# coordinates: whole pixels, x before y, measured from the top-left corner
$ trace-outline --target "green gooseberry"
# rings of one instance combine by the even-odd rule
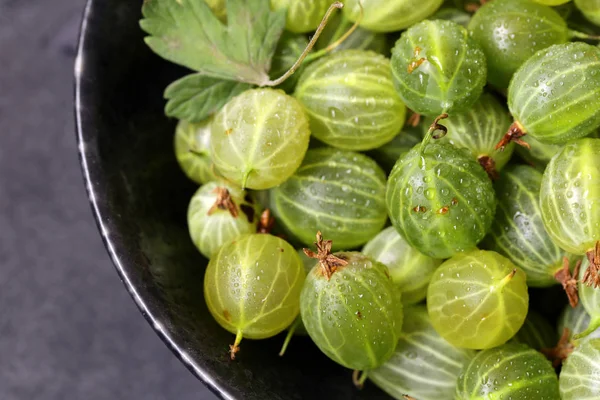
[[[425,20],[411,27],[402,34],[392,51],[391,65],[396,89],[407,107],[420,114],[431,116],[447,113],[451,114],[467,111],[478,99],[486,82],[487,69],[485,56],[479,45],[469,36],[466,29],[452,21],[440,20]]]
[[[511,339],[523,325],[528,312],[528,294],[525,273],[508,259],[492,251],[477,250],[457,255],[443,263],[435,272],[428,288],[427,305],[430,318],[437,332],[455,347],[478,349],[486,349],[501,345]]]
[[[269,72],[270,79],[276,79],[285,74],[296,62],[302,54],[309,42],[305,35],[299,34],[295,34],[288,32],[284,32],[279,41],[271,62],[271,68]],[[300,76],[305,67],[303,63],[297,71],[281,84],[277,87],[289,93],[293,92]]]
[[[409,151],[423,140],[424,131],[422,124],[416,126],[406,125],[402,128],[401,132],[397,135],[389,142],[379,147],[368,152],[367,154],[374,160],[388,173],[392,170],[393,167],[400,157],[409,152]]]
[[[310,337],[323,353],[342,366],[359,371],[368,371],[378,367],[388,360],[394,352],[401,331],[403,315],[400,294],[394,286],[385,266],[358,252],[345,252],[330,254],[331,241],[323,241],[321,236],[317,235],[318,254],[312,254],[320,261],[307,276],[300,297],[300,308],[303,323]],[[367,378],[363,376],[362,381]]]
[[[555,44],[566,43],[570,38],[569,30],[565,21],[557,12],[550,7],[528,0],[494,0],[483,5],[473,16],[468,28],[472,38],[479,43],[488,60],[488,81],[497,88],[503,90],[507,90],[512,76],[521,65],[538,51]]]
[[[297,100],[280,90],[266,89],[253,89],[244,92],[230,100],[216,115],[211,127],[210,150],[216,168],[225,178],[244,188],[257,189],[266,189],[279,185],[288,179],[300,165],[308,147],[310,133],[308,121],[302,107]]]
[[[307,33],[316,29],[321,22],[331,3],[331,0],[270,0],[272,10],[279,10],[286,9],[286,30],[295,33]]]
[[[565,400],[572,400],[595,399],[600,398],[600,339],[596,338],[584,342],[578,345],[565,361],[562,368],[559,379],[560,391],[560,399]]]
[[[447,143],[427,143],[427,137],[422,144],[417,146],[398,160],[389,176],[386,192],[386,201],[391,222],[403,238],[413,247],[425,255],[440,259],[448,258],[458,253],[474,249],[487,233],[493,221],[496,205],[496,199],[492,184],[485,172],[470,154],[464,149],[457,148]]]
[[[461,9],[453,7],[446,7],[448,8],[443,8],[437,11],[430,19],[433,20],[439,19],[444,20],[449,20],[454,22],[466,28],[467,28],[471,19],[471,14]]]
[[[191,239],[200,252],[207,258],[212,258],[220,249],[224,245],[245,234],[256,232],[260,209],[252,197],[243,190],[233,185],[220,181],[218,182],[210,182],[200,187],[193,196],[189,204],[187,216],[188,226]]]
[[[499,180],[495,183],[495,187],[498,203],[495,220],[489,233],[482,244],[485,248],[496,251],[508,258],[516,265],[524,270],[527,276],[527,284],[532,287],[546,287],[556,284],[558,279],[566,282],[567,277],[563,268],[564,257],[568,257],[569,262],[574,261],[574,256],[567,253],[552,241],[544,226],[539,200],[543,174],[532,167],[524,165],[513,165],[503,171]],[[572,286],[571,295],[576,288]]]
[[[380,33],[374,32],[365,28],[357,27],[355,31],[343,41],[334,48],[329,51],[336,52],[348,49],[369,50],[385,55],[389,50],[387,39],[385,35]],[[316,50],[323,50],[332,45],[351,29],[352,24],[343,13],[332,16],[321,34],[315,46]]]
[[[212,121],[211,117],[199,123],[191,123],[183,120],[178,122],[175,133],[174,144],[175,155],[180,167],[188,178],[199,184],[203,184],[217,179],[213,169],[213,165],[210,153],[210,128]]]
[[[597,287],[600,283],[598,273],[600,264],[600,139],[586,138],[570,142],[550,161],[543,175],[540,193],[540,201],[541,213],[545,228],[552,240],[565,251],[577,255],[582,255],[586,254],[592,266],[589,273],[586,277],[586,283]]]
[[[304,268],[296,250],[283,239],[267,234],[249,234],[240,237],[223,247],[210,261],[205,272],[204,285],[204,295],[210,313],[223,328],[236,335],[235,343],[230,347],[230,355],[234,358],[242,338],[255,339],[262,339],[271,337],[286,329],[294,320],[298,314],[300,305],[300,295],[305,277]]]
[[[557,333],[561,336],[564,332],[564,328],[568,329],[569,334],[568,339],[571,340],[575,334],[576,335],[584,331],[590,324],[591,318],[583,306],[581,301],[576,307],[572,307],[569,305],[565,307],[559,318]],[[579,342],[586,340],[597,338],[600,338],[600,327],[580,339]],[[586,297],[592,293],[586,292]]]
[[[523,344],[511,343],[498,347],[482,351],[477,354],[463,370],[457,381],[455,400],[474,400],[478,399],[501,400],[515,399],[556,400],[560,399],[558,379],[550,362],[539,352]]]
[[[581,12],[588,20],[596,25],[600,26],[600,0],[575,0],[574,2],[576,6]]]
[[[343,10],[347,18],[353,22],[360,20],[360,26],[367,29],[378,32],[393,32],[405,29],[416,23],[425,19],[434,13],[441,5],[444,0],[371,0],[367,1],[357,0],[346,0],[344,9]]]
[[[399,132],[405,120],[406,108],[394,89],[389,60],[383,56],[374,52],[359,50],[344,50],[324,57],[307,67],[296,87],[295,96],[305,109],[309,117],[312,135],[328,145],[347,150],[369,150],[380,146],[392,140]]]
[[[505,145],[508,141],[513,140],[522,143],[520,137],[528,135],[544,143],[559,144],[589,135],[600,127],[600,49],[582,42],[555,45],[539,51],[525,62],[516,72],[509,87],[508,96],[508,104],[515,121],[498,147]]]
[[[396,399],[405,399],[404,395],[408,393],[416,399],[421,400],[429,400],[452,399],[455,393],[456,381],[462,369],[476,353],[472,350],[456,348],[452,346],[437,333],[433,327],[424,305],[416,305],[404,308],[404,320],[402,330],[396,349],[392,358],[380,367],[369,372],[367,377],[380,388]]]
[[[510,159],[514,149],[514,145],[509,144],[503,151],[495,149],[496,144],[501,140],[512,122],[507,109],[492,95],[485,92],[472,107],[466,112],[449,116],[444,122],[449,132],[438,142],[448,142],[457,147],[466,148],[486,171],[491,178],[498,179],[498,173]]]
[[[442,260],[432,258],[422,254],[408,244],[398,233],[394,227],[388,227],[382,231],[367,243],[363,248],[362,253],[387,266],[393,282],[402,293],[402,300],[404,304],[413,304],[418,303],[425,299],[427,294],[427,287],[435,270],[441,264]]]
[[[554,347],[558,340],[554,327],[542,316],[533,310],[529,310],[526,320],[521,328],[511,340],[512,342],[523,343],[536,350],[549,349]]]
[[[387,219],[387,215],[384,197],[385,193],[385,174],[377,164],[367,156],[358,153],[325,147],[309,150],[301,166],[296,173],[281,185],[271,190],[271,206],[276,219],[288,231],[307,246],[314,242],[314,232],[320,230],[325,235],[334,239],[335,249],[351,249],[363,245],[381,231]]]

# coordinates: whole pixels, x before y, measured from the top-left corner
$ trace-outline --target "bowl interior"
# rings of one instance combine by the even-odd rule
[[[188,236],[186,224],[187,203],[196,188],[179,170],[172,148],[175,121],[167,119],[163,112],[163,91],[167,84],[187,72],[154,55],[145,45],[139,25],[141,1],[90,0],[86,10],[76,68],[76,108],[81,158],[90,199],[104,240],[126,287],[154,329],[192,371],[222,397],[240,399],[384,399],[389,397],[368,383],[363,391],[356,390],[351,383],[351,372],[330,361],[305,338],[294,338],[284,358],[277,355],[284,336],[262,341],[243,340],[237,360],[230,361],[227,348],[235,338],[219,326],[208,312],[203,297],[203,276],[206,262],[195,249]]]

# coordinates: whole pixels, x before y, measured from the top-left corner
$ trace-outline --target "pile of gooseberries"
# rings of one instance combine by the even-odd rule
[[[232,334],[229,357],[242,357],[241,339],[266,339],[287,331],[282,357],[295,334],[306,334],[318,349],[334,362],[350,370],[348,376],[357,387],[374,384],[396,399],[436,400],[499,399],[600,399],[600,80],[600,0],[347,0],[326,27],[330,0],[270,0],[271,11],[285,14],[285,30],[272,58],[270,75],[274,79],[289,69],[296,74],[275,87],[253,87],[230,99],[221,109],[202,121],[179,121],[175,135],[175,155],[184,173],[200,186],[188,205],[188,226],[191,240],[208,262],[203,282],[207,307],[217,323]],[[215,13],[214,23],[228,24],[225,1],[206,1]],[[545,301],[546,296],[560,297],[561,303]]]

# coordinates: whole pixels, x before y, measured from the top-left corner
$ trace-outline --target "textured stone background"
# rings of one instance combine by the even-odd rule
[[[138,311],[121,284],[100,240],[87,200],[77,159],[72,110],[72,66],[79,23],[84,4],[84,0],[0,0],[0,400],[37,400],[194,399],[202,400],[214,398],[203,385],[186,370],[157,337]]]

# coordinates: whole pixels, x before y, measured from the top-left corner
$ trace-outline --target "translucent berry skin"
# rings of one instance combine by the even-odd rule
[[[320,23],[331,3],[331,0],[270,0],[271,10],[280,10],[287,9],[286,20],[286,30],[295,33],[307,33],[316,29]]]
[[[362,2],[363,10],[363,18],[361,21],[360,26],[376,32],[393,32],[402,30],[432,15],[442,4],[444,0],[370,0]],[[354,22],[360,17],[360,0],[346,0],[343,11],[348,19]]]
[[[495,252],[479,250],[460,254],[443,263],[435,272],[428,288],[427,301],[428,312],[433,325],[438,333],[451,344],[457,347],[476,349],[486,349],[501,345],[511,339],[523,325],[528,311],[528,296],[525,273],[514,265],[511,261]],[[510,274],[516,269],[516,273],[511,279]]]
[[[175,134],[174,147],[177,160],[182,170],[190,179],[199,184],[203,184],[217,179],[212,169],[212,162],[210,154],[210,127],[213,120],[210,118],[200,123],[190,123],[186,121],[180,121],[177,126]]]
[[[464,112],[475,103],[481,94],[486,81],[487,72],[485,55],[478,44],[469,35],[465,28],[451,21],[439,20],[432,21],[426,20],[411,27],[403,33],[393,49],[391,62],[395,86],[406,106],[417,113],[429,116],[436,116],[444,112],[451,114]]]
[[[378,33],[359,27],[354,32],[341,43],[336,46],[331,52],[337,52],[348,49],[369,50],[382,54],[389,52],[389,45],[385,34]],[[352,27],[353,23],[340,14],[334,14],[330,19],[315,46],[316,49],[321,50],[326,48],[339,39]]]
[[[470,109],[463,113],[452,115],[443,122],[449,131],[439,142],[448,142],[457,147],[465,148],[470,151],[474,158],[478,160],[482,157],[489,157],[494,160],[496,171],[500,171],[510,159],[514,150],[514,144],[510,143],[503,151],[495,149],[496,144],[502,139],[510,126],[512,121],[506,108],[492,95],[485,92]]]
[[[581,255],[592,249],[600,238],[600,139],[585,138],[568,143],[549,163],[543,175],[540,194],[540,202],[542,217],[546,230],[554,242],[564,250],[573,254]]]
[[[308,40],[306,36],[301,34],[295,34],[284,32],[280,39],[272,59],[269,75],[271,79],[276,79],[284,75],[294,64],[308,45]],[[289,93],[293,92],[300,76],[306,65],[302,64],[295,73],[282,83],[279,88]]]
[[[204,293],[208,309],[219,324],[231,333],[242,334],[244,338],[255,339],[263,339],[273,336],[286,329],[298,315],[300,295],[305,277],[303,265],[296,251],[285,240],[266,234],[252,234],[242,236],[235,241],[222,247],[215,257],[210,260],[205,274],[204,285]]]
[[[596,399],[600,397],[600,339],[592,339],[577,346],[575,349],[564,362],[560,375],[559,381],[560,387],[560,399],[566,400]]]
[[[380,146],[392,140],[399,132],[405,120],[406,108],[394,89],[389,60],[380,54],[361,50],[344,50],[322,58],[309,66],[302,75],[295,90],[295,96],[304,107],[309,117],[312,135],[321,141],[334,147],[350,150],[369,150]]]
[[[586,136],[595,131],[600,125],[600,49],[582,42],[555,45],[539,51],[525,62],[516,72],[509,87],[508,96],[508,103],[510,111],[525,133],[544,143],[558,144]]]
[[[418,303],[425,299],[427,292],[427,287],[436,268],[441,264],[442,260],[432,258],[422,254],[410,246],[397,232],[394,227],[388,227],[381,232],[366,244],[363,249],[362,253],[387,266],[393,282],[402,294],[402,300],[404,304],[413,304]]]
[[[387,219],[385,200],[385,174],[375,162],[362,154],[325,147],[308,151],[302,165],[295,174],[283,184],[271,190],[271,206],[277,220],[289,232],[307,246],[313,245],[315,232],[320,230],[325,237],[332,238],[334,249],[351,249],[364,244],[382,230]]]
[[[525,344],[538,351],[545,348],[549,349],[554,347],[558,341],[558,337],[553,326],[542,316],[533,310],[529,310],[526,320],[521,328],[510,341]]]
[[[521,65],[538,51],[555,44],[566,43],[569,39],[569,31],[566,23],[560,15],[550,7],[527,0],[495,0],[485,4],[474,14],[468,27],[471,37],[480,44],[488,60],[488,82],[499,89],[507,89],[513,75]]]
[[[389,176],[386,193],[386,200],[388,211],[392,224],[411,246],[427,256],[440,259],[448,258],[460,252],[474,249],[487,233],[493,221],[496,205],[496,199],[492,184],[486,173],[467,151],[448,144],[431,143],[426,146],[422,155],[418,145],[397,162]]]
[[[598,26],[600,26],[600,0],[575,0],[574,2],[576,6],[588,20]]]
[[[203,255],[209,259],[219,251],[222,246],[245,234],[256,232],[260,209],[252,197],[238,187],[222,182],[211,182],[200,187],[193,196],[189,204],[187,216],[189,233],[194,244]],[[211,210],[218,197],[214,190],[220,187],[227,189],[235,205],[238,214],[235,218],[228,209],[217,209]]]
[[[478,399],[501,400],[513,399],[526,400],[560,400],[557,376],[549,361],[540,353],[523,344],[510,343],[499,347],[479,352],[464,369],[458,379],[455,400],[470,400]]]
[[[581,301],[580,301],[578,305],[574,308],[569,305],[565,307],[559,318],[557,330],[557,335],[562,335],[564,328],[568,328],[570,333],[569,338],[570,339],[575,335],[580,333],[587,329],[592,319],[585,309]],[[584,338],[579,339],[579,341],[587,340],[596,338],[600,338],[600,328],[598,328],[590,333]],[[593,293],[586,293],[586,296]]]
[[[374,160],[388,173],[393,169],[393,167],[400,157],[409,152],[414,147],[422,141],[424,133],[423,126],[419,125],[415,127],[405,125],[400,133],[389,142],[378,148],[371,150],[367,154]]]
[[[404,394],[409,393],[417,399],[424,400],[453,399],[456,385],[456,380],[462,369],[476,353],[471,350],[454,348],[438,334],[432,326],[425,305],[417,305],[404,308],[404,320],[401,334],[396,349],[392,358],[380,367],[368,373],[368,377],[380,388],[396,399],[402,399]]]
[[[301,163],[308,147],[310,133],[308,120],[301,105],[297,101],[280,90],[266,89],[253,89],[240,94],[228,102],[221,111],[217,113],[211,127],[211,152],[216,168],[225,178],[243,187],[253,189],[266,189],[279,185],[292,175]]]
[[[483,243],[484,248],[496,251],[508,258],[516,265],[524,270],[527,276],[527,285],[534,287],[545,287],[557,284],[554,274],[563,267],[563,257],[567,256],[574,261],[572,256],[553,243],[544,226],[539,200],[542,181],[542,174],[534,168],[526,165],[514,165],[503,171],[499,180],[494,183],[498,201],[496,216],[489,233]]]
[[[381,365],[391,357],[394,352],[402,326],[403,315],[399,291],[394,286],[385,266],[357,252],[335,253],[336,256],[345,258],[349,264],[335,271],[328,281],[317,265],[307,276],[300,298],[300,307],[302,319],[309,336],[320,349],[333,360],[347,368],[363,371],[374,369]]]

